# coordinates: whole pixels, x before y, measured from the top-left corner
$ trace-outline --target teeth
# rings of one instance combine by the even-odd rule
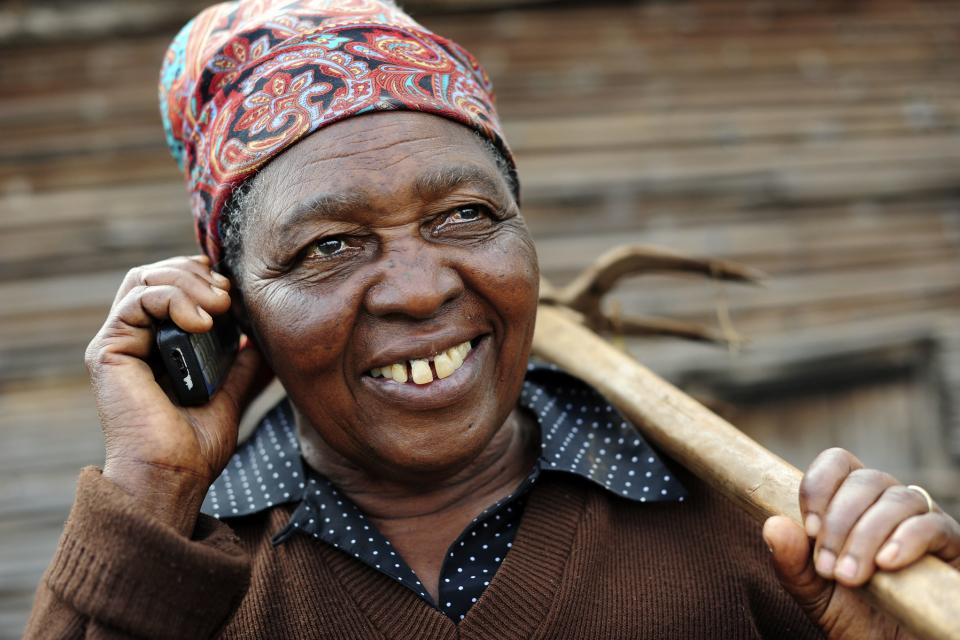
[[[451,375],[456,369],[453,362],[445,352],[434,357],[434,366],[436,370],[438,378],[442,379]]]
[[[404,383],[408,380],[405,362],[404,364],[397,363],[390,366],[391,378],[397,382]]]
[[[457,346],[452,348],[448,349],[445,353],[451,362],[454,371],[463,363],[463,355],[461,351]],[[438,371],[439,374],[439,368]]]
[[[410,376],[415,384],[427,384],[433,381],[434,377],[429,363],[432,359],[437,379],[441,379],[451,376],[463,363],[464,359],[471,349],[470,341],[467,341],[446,350],[429,359],[415,359],[409,361]],[[371,369],[369,373],[372,377],[383,377],[401,383],[408,382],[407,361],[386,366]]]
[[[424,384],[432,382],[433,378],[429,363],[429,360],[421,359],[410,360],[413,383]]]

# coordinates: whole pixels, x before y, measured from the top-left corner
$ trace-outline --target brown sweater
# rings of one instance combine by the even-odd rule
[[[479,639],[718,638],[813,638],[822,636],[775,580],[758,526],[686,473],[679,476],[691,495],[682,503],[642,504],[623,500],[581,478],[557,473],[545,474],[531,494],[513,546],[486,591],[459,625],[384,575],[329,546],[301,535],[274,549],[269,538],[287,523],[293,504],[230,521],[232,527],[202,515],[191,541],[148,517],[136,503],[91,467],[82,471],[75,504],[56,553],[38,590],[26,638],[316,638]]]

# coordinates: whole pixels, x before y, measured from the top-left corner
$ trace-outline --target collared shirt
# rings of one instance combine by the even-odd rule
[[[604,398],[586,384],[552,366],[530,364],[518,404],[535,416],[540,428],[541,453],[526,479],[510,494],[482,511],[448,549],[440,572],[439,601],[435,603],[417,576],[387,540],[344,493],[303,462],[289,403],[283,401],[265,416],[251,437],[236,452],[206,495],[201,511],[222,519],[245,516],[286,503],[298,504],[287,525],[273,537],[274,545],[282,544],[293,535],[305,535],[332,546],[398,581],[458,623],[486,589],[510,548],[521,520],[527,496],[542,473],[574,473],[627,500],[639,502],[683,501],[686,492],[636,430]]]

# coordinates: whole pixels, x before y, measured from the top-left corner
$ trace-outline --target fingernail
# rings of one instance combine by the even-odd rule
[[[812,538],[816,537],[819,532],[821,525],[820,517],[816,514],[809,514],[805,521],[805,530],[808,536]]]
[[[226,295],[228,295],[228,292],[221,288],[216,287],[211,285],[211,289],[219,296]]]
[[[899,543],[895,542],[890,542],[882,548],[876,557],[876,560],[881,563],[893,563],[896,559],[900,549]]]
[[[229,285],[229,279],[221,274],[211,270],[212,277],[215,281],[224,285]]]
[[[816,559],[815,564],[816,569],[819,574],[824,577],[832,577],[833,573],[833,569],[836,561],[836,557],[834,553],[828,550],[821,549]]]
[[[209,313],[202,308],[197,305],[196,310],[198,315],[201,319],[208,320],[213,320]]]
[[[857,561],[852,557],[846,554],[837,564],[835,574],[840,577],[851,581],[856,576],[858,565]]]

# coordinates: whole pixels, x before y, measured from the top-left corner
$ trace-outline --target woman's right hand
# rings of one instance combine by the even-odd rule
[[[246,339],[220,391],[203,407],[179,407],[158,384],[147,360],[153,350],[156,323],[169,318],[185,331],[199,334],[212,329],[212,316],[230,312],[229,279],[212,271],[206,256],[179,257],[132,269],[123,281],[105,323],[86,349],[85,361],[92,382],[105,442],[106,455],[103,474],[137,499],[152,514],[187,536],[192,532],[204,495],[236,449],[238,425],[243,410],[265,381],[263,361],[256,349]]]

